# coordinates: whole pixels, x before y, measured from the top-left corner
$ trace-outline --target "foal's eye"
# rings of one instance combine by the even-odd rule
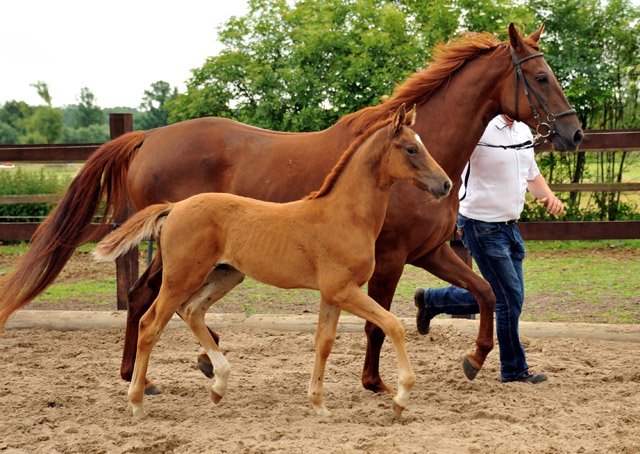
[[[535,77],[535,80],[539,83],[543,84],[548,82],[548,79],[546,75],[542,75]]]
[[[407,151],[408,154],[413,155],[417,153],[417,148],[413,147],[407,147],[406,151]]]

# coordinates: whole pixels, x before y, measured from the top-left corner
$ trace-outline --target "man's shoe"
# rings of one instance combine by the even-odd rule
[[[527,371],[524,375],[516,379],[508,382],[521,382],[535,384],[547,381],[548,377],[543,373],[534,373]]]
[[[418,310],[416,318],[418,332],[422,335],[428,334],[430,329],[430,320],[434,317],[425,306],[424,302],[424,298],[426,290],[420,287],[415,291],[414,298],[414,303]]]

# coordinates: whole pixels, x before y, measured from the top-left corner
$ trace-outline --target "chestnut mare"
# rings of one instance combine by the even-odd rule
[[[406,262],[421,268],[446,281],[470,290],[480,303],[480,325],[474,354],[464,357],[465,374],[473,379],[493,345],[493,313],[495,298],[489,284],[461,261],[446,242],[454,229],[458,207],[457,193],[464,167],[489,121],[502,112],[548,135],[557,150],[575,150],[582,139],[582,131],[551,69],[539,52],[538,42],[544,25],[529,36],[521,37],[510,23],[508,41],[500,42],[490,34],[469,34],[452,43],[437,48],[432,63],[397,87],[393,97],[381,104],[343,117],[338,123],[324,131],[298,134],[267,131],[222,118],[201,118],[145,132],[132,132],[104,145],[92,155],[69,188],[59,206],[40,227],[16,270],[0,281],[0,328],[14,311],[22,307],[50,285],[78,245],[87,240],[86,229],[105,194],[107,198],[105,218],[119,209],[127,193],[137,211],[151,204],[178,201],[201,192],[226,192],[268,201],[285,202],[298,199],[316,189],[350,143],[370,125],[389,116],[400,104],[417,105],[418,120],[413,129],[423,137],[428,150],[455,183],[451,195],[436,205],[430,195],[400,181],[392,190],[383,227],[376,243],[376,267],[367,287],[370,296],[388,310]],[[155,298],[161,283],[162,258],[158,253],[131,291],[121,374],[128,381],[131,377],[135,357],[138,322]],[[375,324],[366,323],[368,342],[362,377],[363,387],[376,392],[393,392],[379,376],[379,356],[385,335]],[[549,112],[542,121],[538,111]]]
[[[217,404],[226,392],[230,366],[204,323],[204,316],[211,305],[240,283],[245,275],[276,287],[318,289],[322,295],[316,340],[316,356],[308,392],[309,400],[318,416],[329,415],[323,401],[323,380],[326,361],[332,347],[341,310],[346,310],[381,328],[392,340],[397,355],[399,371],[397,395],[393,397],[395,414],[399,416],[407,405],[415,379],[404,344],[404,328],[395,316],[381,307],[360,289],[373,274],[376,239],[382,227],[391,189],[395,181],[405,181],[424,191],[430,191],[437,200],[450,194],[451,182],[446,174],[428,153],[417,134],[410,128],[414,123],[415,110],[406,114],[404,103],[389,120],[377,123],[355,140],[326,179],[320,190],[299,201],[280,204],[220,193],[199,194],[177,203],[151,205],[138,213],[100,242],[93,253],[99,259],[111,262],[151,235],[160,239],[163,263],[162,283],[158,296],[140,321],[136,359],[129,395],[135,419],[145,416],[143,404],[146,373],[151,352],[163,329],[176,311],[185,320],[214,365],[215,381],[210,390],[211,399]]]

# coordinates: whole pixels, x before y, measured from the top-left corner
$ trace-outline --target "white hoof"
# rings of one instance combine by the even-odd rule
[[[314,411],[318,417],[329,417],[332,413],[323,405],[319,406],[314,406]]]
[[[143,419],[146,415],[146,412],[143,405],[133,405],[132,403],[133,416],[134,420],[139,420]]]

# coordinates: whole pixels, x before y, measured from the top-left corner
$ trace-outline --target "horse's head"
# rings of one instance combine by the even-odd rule
[[[539,51],[538,41],[544,28],[544,24],[530,36],[522,38],[511,23],[509,27],[509,41],[512,64],[512,71],[500,88],[501,92],[501,108],[502,112],[513,118],[526,123],[541,136],[551,140],[556,150],[563,151],[576,149],[583,138],[583,133],[575,112],[569,104],[553,72]]]
[[[448,176],[428,152],[417,133],[410,128],[415,122],[416,114],[415,107],[407,113],[403,103],[396,111],[389,126],[392,137],[388,156],[389,162],[389,175],[395,179],[408,181],[420,189],[431,192],[438,199],[447,196],[451,190],[452,184]]]

